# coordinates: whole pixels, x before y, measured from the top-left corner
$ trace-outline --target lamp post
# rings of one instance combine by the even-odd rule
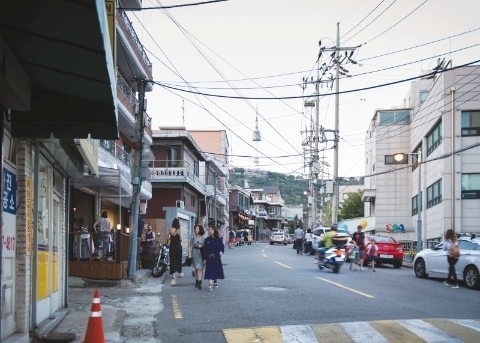
[[[417,155],[417,160],[416,164],[418,168],[418,183],[417,206],[417,252],[420,252],[422,249],[422,231],[421,208],[422,199],[421,176],[421,150],[418,150],[418,153],[396,153],[394,156],[395,161],[399,162],[403,160],[406,155]]]

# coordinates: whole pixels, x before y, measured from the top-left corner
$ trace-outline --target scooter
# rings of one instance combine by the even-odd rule
[[[159,277],[163,275],[168,269],[169,271],[169,245],[167,244],[163,244],[163,246],[159,244],[159,247],[156,255],[155,256],[155,262],[154,266],[152,270],[152,276],[155,277]],[[161,234],[157,234],[158,237]]]
[[[338,273],[341,267],[345,260],[345,252],[340,245],[335,247],[331,247],[322,254],[320,251],[320,247],[316,249],[317,263],[319,269],[322,270],[325,268],[332,269],[333,273]]]

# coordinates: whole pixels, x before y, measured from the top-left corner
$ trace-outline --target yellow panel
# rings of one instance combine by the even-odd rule
[[[33,248],[32,249],[33,241],[32,235],[33,221],[33,209],[32,194],[33,190],[32,187],[32,182],[30,177],[26,176],[26,201],[25,206],[26,206],[25,210],[26,230],[26,255],[31,257]]]
[[[283,342],[282,334],[279,327],[259,327],[257,328],[249,328],[229,329],[223,330],[224,335],[228,343],[250,343],[254,342],[259,343],[274,343]]]
[[[388,340],[389,343],[425,343],[425,341],[421,338],[400,324],[395,321],[391,320],[386,320],[380,321],[369,322],[370,326],[372,327],[379,333]]]
[[[319,342],[336,342],[349,343],[354,342],[343,329],[340,325],[336,324],[317,324],[315,325],[310,325],[313,331]]]
[[[112,51],[112,55],[114,60],[113,63],[114,67],[116,64],[116,1],[114,0],[105,0],[106,6],[106,11],[109,31],[110,41]]]
[[[38,256],[37,289],[37,300],[40,300],[44,298],[48,297],[48,274],[49,276],[48,269],[48,262],[49,252],[39,251]]]

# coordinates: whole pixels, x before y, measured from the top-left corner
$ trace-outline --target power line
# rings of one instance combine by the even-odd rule
[[[195,6],[213,3],[229,1],[227,0],[209,0],[211,1],[207,1],[192,3],[175,5],[165,6],[144,7],[140,9],[141,10],[145,10],[164,9],[176,8],[185,7]],[[121,7],[117,7],[118,9],[125,10],[139,10],[138,8]]]
[[[343,35],[342,34],[341,39],[346,36],[352,31],[356,28],[365,20],[385,1],[386,0],[382,0],[379,4],[377,4],[375,8],[370,12],[358,23],[351,29]]]

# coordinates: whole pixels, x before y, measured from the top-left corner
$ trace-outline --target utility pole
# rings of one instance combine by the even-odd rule
[[[214,173],[214,225],[217,226],[217,207],[216,203],[217,197],[217,184],[218,174],[216,173]]]
[[[128,263],[127,277],[132,280],[135,276],[137,260],[138,230],[139,230],[138,226],[140,199],[140,195],[142,180],[141,176],[143,147],[144,125],[145,93],[145,85],[147,81],[141,79],[138,84],[139,109],[138,118],[136,125],[136,129],[138,137],[138,153],[135,154],[135,160],[134,169],[137,173],[137,179],[135,182],[135,175],[132,179],[132,183],[137,185],[136,190],[134,189],[131,206],[131,214],[130,227],[134,229],[130,233],[130,244],[129,251],[130,253]]]
[[[336,79],[335,94],[335,124],[334,155],[333,178],[332,214],[332,223],[336,223],[338,219],[339,193],[338,159],[339,141],[339,81],[340,73],[346,75],[347,70],[343,69],[340,65],[345,59],[353,64],[357,64],[351,58],[355,49],[358,47],[340,47],[340,29],[339,27],[340,23],[337,23],[337,35],[336,46],[333,48],[322,48],[321,51],[334,51],[335,53],[334,62],[336,65],[335,81]],[[340,60],[340,51],[347,51],[347,49],[351,51],[350,55],[345,54],[345,57]],[[343,72],[339,72],[341,68]]]

